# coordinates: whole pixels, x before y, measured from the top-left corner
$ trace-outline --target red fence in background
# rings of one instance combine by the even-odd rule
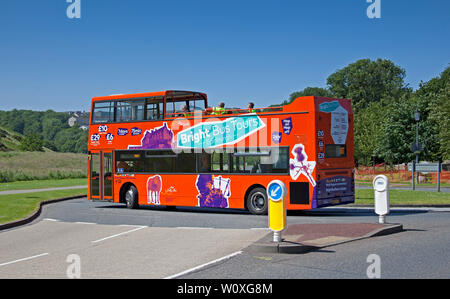
[[[355,179],[360,180],[368,181],[372,181],[375,176],[381,174],[385,175],[389,178],[390,182],[398,183],[403,182],[411,182],[412,177],[412,173],[408,170],[408,166],[405,164],[396,165],[392,168],[388,165],[382,164],[374,166],[360,166],[357,168],[355,168]],[[419,173],[419,183],[432,183],[437,184],[437,173],[433,173],[423,174]],[[450,171],[442,171],[440,179],[441,183],[450,183]]]

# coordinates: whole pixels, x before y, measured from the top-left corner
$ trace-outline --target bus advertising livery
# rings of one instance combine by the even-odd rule
[[[150,205],[246,209],[255,214],[267,214],[268,201],[265,186],[274,179],[282,180],[287,188],[287,210],[303,210],[354,202],[353,113],[350,100],[309,96],[297,98],[290,104],[278,107],[244,109],[240,108],[209,109],[206,93],[183,91],[165,91],[160,92],[99,97],[92,99],[89,133],[89,185],[88,198],[92,200],[107,201],[126,204],[128,208]]]

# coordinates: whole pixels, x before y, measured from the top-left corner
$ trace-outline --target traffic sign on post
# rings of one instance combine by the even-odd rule
[[[269,183],[267,187],[267,192],[269,200],[268,215],[269,213],[269,227],[274,233],[274,242],[281,242],[281,232],[285,229],[286,225],[286,198],[287,190],[285,185],[282,181],[278,180],[274,180]]]

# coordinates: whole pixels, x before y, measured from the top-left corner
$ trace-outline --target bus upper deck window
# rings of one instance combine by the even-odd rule
[[[163,110],[164,110],[163,106],[164,102],[164,98],[162,97],[152,97],[147,99],[146,104],[146,120],[158,120],[163,118]]]
[[[145,100],[128,100],[126,101],[120,101],[116,103],[116,122],[139,121],[144,120],[144,116]]]
[[[111,101],[101,101],[103,102],[98,102],[94,103],[93,114],[93,120],[92,120],[94,124],[99,124],[112,122],[114,119],[114,103]]]

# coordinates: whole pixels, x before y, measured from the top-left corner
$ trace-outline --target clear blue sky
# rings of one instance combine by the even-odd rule
[[[326,79],[332,73],[361,58],[378,58],[389,59],[406,70],[406,82],[416,89],[421,80],[426,81],[439,75],[450,63],[450,2],[446,0],[381,0],[381,19],[369,19],[366,14],[367,0],[295,0],[291,1],[237,0],[81,0],[82,19],[70,19],[66,17],[67,0],[0,0],[0,110],[23,109],[64,111],[69,110],[89,110],[90,99],[95,96],[171,89],[203,91],[209,95],[210,106],[225,100],[228,106],[245,106],[248,101],[254,101],[258,107],[279,103],[288,98],[289,94],[309,86],[326,87]]]

